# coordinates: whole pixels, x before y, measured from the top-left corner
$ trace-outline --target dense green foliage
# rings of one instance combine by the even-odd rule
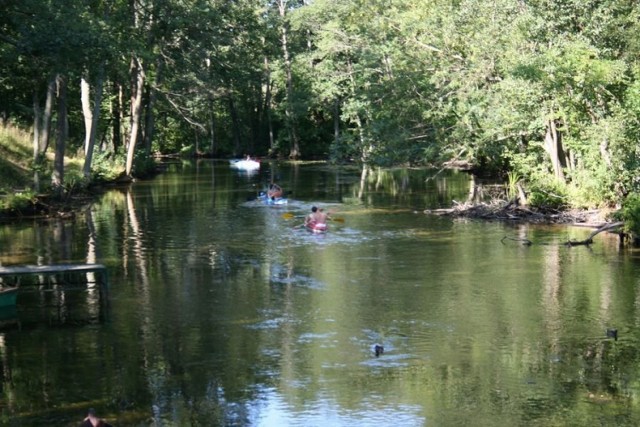
[[[640,195],[636,194],[632,194],[626,199],[622,209],[617,214],[620,220],[624,221],[624,227],[626,232],[633,238],[637,244],[640,240]]]
[[[56,78],[57,96],[51,123],[67,121],[66,152],[83,152],[88,117],[80,104],[80,79],[88,81],[99,116],[96,125],[96,157],[136,160],[156,152],[224,156],[248,154],[298,158],[328,158],[337,162],[354,161],[371,165],[436,164],[454,160],[472,165],[477,171],[517,175],[534,200],[545,200],[545,194],[561,194],[566,205],[587,206],[618,203],[638,187],[640,111],[638,4],[629,0],[572,1],[458,0],[379,1],[339,0],[244,0],[224,3],[213,0],[116,0],[76,1],[8,0],[0,20],[0,111],[5,119],[24,125],[39,124],[44,133],[47,89]],[[65,126],[51,125],[56,137],[65,132]],[[141,153],[126,153],[130,144]],[[41,150],[55,145],[41,141]]]

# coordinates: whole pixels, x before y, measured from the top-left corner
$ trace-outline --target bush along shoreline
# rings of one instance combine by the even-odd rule
[[[640,248],[640,195],[633,194],[628,197],[621,209],[602,208],[598,209],[579,209],[562,206],[535,206],[522,204],[517,196],[510,200],[498,197],[493,197],[487,201],[478,201],[454,202],[452,208],[432,209],[423,210],[425,214],[455,218],[472,219],[487,221],[500,221],[542,224],[562,224],[592,228],[593,232],[584,241],[566,241],[567,246],[588,245],[593,244],[593,237],[602,232],[610,232],[618,235],[621,246],[629,245]],[[505,237],[506,240],[517,240],[528,245],[534,243],[526,239]]]

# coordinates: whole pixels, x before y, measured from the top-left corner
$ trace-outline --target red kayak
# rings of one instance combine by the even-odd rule
[[[325,233],[328,231],[328,227],[326,223],[317,223],[311,222],[305,225],[306,229],[313,233],[319,234],[321,233]]]

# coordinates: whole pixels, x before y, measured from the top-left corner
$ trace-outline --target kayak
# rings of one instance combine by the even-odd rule
[[[230,160],[230,166],[237,169],[248,171],[252,171],[260,169],[260,163],[259,161],[243,159],[241,160]]]
[[[288,203],[288,199],[286,198],[279,197],[273,198],[269,198],[266,194],[262,193],[258,196],[258,201],[260,201],[268,205],[283,205]]]
[[[319,234],[328,232],[328,227],[326,223],[308,223],[310,224],[305,224],[305,228],[309,231],[315,234]]]

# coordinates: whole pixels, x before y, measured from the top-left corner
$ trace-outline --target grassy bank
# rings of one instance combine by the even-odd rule
[[[121,182],[130,182],[131,178],[124,175],[125,153],[94,153],[90,179],[85,178],[83,173],[84,159],[82,155],[65,157],[64,182],[62,188],[53,189],[51,178],[53,174],[54,154],[51,145],[45,155],[45,159],[38,164],[40,182],[39,191],[35,190],[34,178],[35,172],[33,154],[33,136],[30,131],[12,125],[0,126],[0,218],[28,215],[49,215],[53,213],[65,214],[75,209],[79,202],[83,204],[106,184]],[[153,157],[135,156],[133,167],[132,176],[138,179],[150,178],[160,171]]]
[[[30,135],[26,132],[20,129],[13,127],[0,127],[0,194],[8,194],[18,190],[22,190],[30,186],[32,182],[32,149],[30,143]]]
[[[0,128],[0,191],[7,192],[18,190],[22,191],[32,186],[34,169],[32,133],[10,125]],[[65,156],[65,181],[72,183],[82,179],[83,159]],[[50,183],[48,177],[52,175],[53,154],[50,149],[46,155],[45,167],[42,171],[42,182],[45,192]]]
[[[44,210],[39,200],[50,197],[53,154],[48,152],[40,174],[41,178],[41,189],[37,194],[34,188],[34,168],[32,134],[28,131],[14,126],[10,125],[0,127],[0,217],[18,216]],[[72,184],[82,179],[82,159],[65,157],[65,181]]]

